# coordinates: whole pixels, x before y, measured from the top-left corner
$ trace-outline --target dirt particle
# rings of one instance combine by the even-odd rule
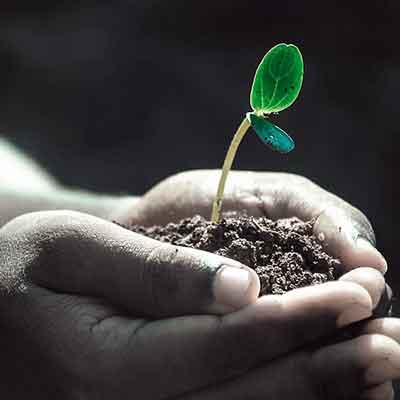
[[[147,228],[136,225],[125,227],[135,232],[168,243],[207,251],[234,259],[254,269],[260,277],[261,285],[261,294],[282,294],[290,290],[301,287],[318,284],[338,279],[342,270],[340,262],[325,252],[320,244],[325,238],[320,235],[316,238],[313,234],[313,228],[315,220],[304,222],[296,218],[290,218],[273,221],[263,217],[257,218],[244,216],[223,218],[217,225],[198,216],[182,220],[178,223],[170,223],[165,226],[155,226]]]

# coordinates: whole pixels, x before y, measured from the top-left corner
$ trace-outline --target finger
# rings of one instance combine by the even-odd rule
[[[2,306],[3,323],[5,315],[14,320],[12,327],[18,326],[17,331],[28,331],[25,325],[29,323],[29,339],[33,348],[46,355],[46,365],[59,365],[60,354],[72,351],[73,357],[68,357],[62,365],[64,375],[79,376],[79,381],[93,390],[100,390],[104,398],[124,398],[131,393],[146,393],[146,398],[157,399],[174,398],[180,393],[198,389],[239,376],[267,361],[292,352],[304,342],[312,341],[315,337],[348,322],[362,318],[364,305],[371,309],[371,300],[365,290],[354,283],[344,282],[336,282],[309,288],[304,288],[282,296],[267,296],[246,308],[222,317],[206,315],[168,319],[156,321],[132,320],[119,314],[117,310],[106,306],[89,298],[52,293],[45,289],[33,287],[24,292],[23,296],[9,296]],[[148,385],[156,379],[158,385]],[[25,313],[30,318],[20,318]]]
[[[339,277],[339,280],[344,281],[348,281],[356,283],[365,288],[369,293],[372,299],[374,311],[373,313],[373,317],[377,318],[391,315],[393,293],[389,285],[385,283],[383,276],[375,269],[371,268],[357,268]]]
[[[372,300],[372,304],[374,309],[377,307],[386,288],[385,281],[383,277],[376,269],[370,268],[357,268],[341,276],[339,279],[341,281],[353,282],[358,284],[367,290],[370,295]]]
[[[265,296],[241,310],[222,316],[201,315],[154,321],[133,321],[126,317],[115,315],[115,310],[97,311],[101,313],[97,322],[85,314],[78,317],[81,321],[79,339],[85,346],[84,357],[77,357],[70,362],[84,382],[97,382],[98,376],[102,377],[104,387],[111,387],[115,392],[113,398],[120,398],[136,389],[137,393],[148,393],[151,399],[169,398],[185,392],[234,378],[263,363],[289,353],[322,336],[328,335],[338,328],[369,316],[372,311],[372,301],[366,290],[356,284],[348,282],[334,282],[316,286],[294,290],[282,296]],[[25,294],[25,304],[29,304],[33,321],[48,327],[45,331],[52,338],[67,328],[69,332],[76,332],[77,306],[60,306],[61,312],[56,312],[56,318],[43,320],[43,311],[48,309],[49,295],[34,296],[33,292],[40,289],[34,287]],[[59,348],[70,348],[61,336],[51,354],[58,354]],[[153,387],[148,387],[156,378],[158,383]],[[21,307],[21,302],[15,302],[14,307]],[[164,372],[155,378],[155,371]],[[94,367],[92,360],[100,360]],[[12,315],[19,315],[16,308]],[[103,349],[99,357],[98,348]]]
[[[141,381],[150,382],[155,370],[164,369],[162,379],[158,378],[158,388],[163,384],[165,399],[174,394],[196,389],[237,376],[263,362],[288,353],[321,336],[328,335],[340,327],[369,316],[372,310],[370,297],[364,289],[354,283],[344,282],[335,282],[317,286],[295,290],[281,296],[264,296],[245,308],[222,317],[201,316],[151,322],[144,326],[130,341],[130,346],[125,350],[126,356],[121,360],[118,369],[121,376],[141,366]],[[168,368],[162,367],[168,359]]]
[[[370,369],[375,367],[375,361],[385,357],[388,351],[395,351],[393,358],[400,359],[400,351],[397,345],[385,340],[385,337],[364,337],[321,349],[315,353],[301,352],[291,354],[249,372],[238,378],[191,395],[183,396],[181,400],[221,400],[225,399],[236,400],[250,397],[255,400],[268,398],[275,399],[341,400],[364,398],[362,396],[373,399],[390,399],[390,397],[375,397],[379,395],[390,395],[390,383],[386,381],[378,386],[371,387],[368,378]],[[382,376],[399,376],[400,370],[393,372],[386,371]],[[374,346],[367,346],[371,341],[375,342]]]
[[[309,220],[316,218],[314,232],[316,236],[324,239],[323,243],[331,254],[339,258],[348,268],[361,267],[373,267],[383,272],[387,271],[387,264],[385,259],[375,247],[375,234],[369,221],[362,212],[345,201],[325,190],[306,178],[296,175],[280,173],[259,173],[239,171],[230,179],[235,182],[231,189],[231,196],[236,202],[236,208],[249,210],[252,214],[259,215],[261,211],[265,215],[273,219],[291,217],[295,216],[303,220]]]
[[[215,313],[219,314],[233,311],[255,301],[259,293],[259,278],[253,270],[235,261],[206,252],[164,244],[129,231],[114,224],[98,218],[76,212],[48,212],[22,216],[3,228],[3,238],[9,237],[12,243],[8,246],[5,242],[3,247],[9,249],[2,254],[3,259],[20,257],[19,263],[30,265],[25,275],[36,284],[46,288],[62,292],[101,297],[138,315],[153,316],[171,316],[204,313]],[[28,258],[38,254],[33,261]]]
[[[378,318],[369,321],[363,325],[362,330],[361,328],[361,333],[366,334],[381,334],[389,337],[399,343],[400,343],[400,318]]]
[[[393,400],[394,398],[394,392],[393,385],[391,381],[389,381],[384,383],[367,390],[361,395],[361,400]]]
[[[388,316],[391,316],[392,304],[392,291],[389,285],[385,283],[383,276],[376,269],[370,268],[357,268],[339,277],[339,280],[353,282],[358,284],[366,289],[369,293],[372,299],[373,307],[373,317],[376,318]]]
[[[345,201],[320,187],[306,178],[288,174],[276,174],[269,178],[270,182],[269,187],[262,196],[262,203],[265,213],[275,219],[287,217],[296,216],[303,220],[309,220],[313,218],[317,218],[314,228],[314,234],[318,237],[323,239],[323,243],[331,254],[339,258],[347,268],[362,267],[374,267],[384,273],[387,269],[387,264],[385,259],[375,247],[375,234],[369,221],[362,212]],[[255,180],[259,188],[263,179],[257,176]]]
[[[376,334],[363,335],[349,341],[322,348],[314,354],[313,359],[314,367],[316,372],[325,365],[325,371],[329,369],[334,373],[334,366],[339,362],[343,362],[343,367],[340,372],[343,376],[357,380],[358,390],[385,383],[386,381],[400,378],[400,345],[392,339],[384,335]],[[330,360],[331,364],[327,364],[326,360]]]
[[[383,273],[387,272],[387,263],[385,259],[366,237],[368,235],[363,236],[358,229],[351,218],[339,208],[326,208],[318,217],[314,226],[314,233],[322,242],[327,251],[339,258],[344,266],[348,269],[359,267],[372,267],[377,269]]]
[[[349,269],[360,266],[376,268],[383,272],[387,269],[386,261],[375,248],[375,236],[371,224],[362,212],[348,203],[302,176],[284,173],[271,173],[247,171],[232,171],[227,181],[223,203],[223,212],[244,211],[254,216],[266,216],[272,219],[291,217],[295,216],[303,220],[317,219],[315,234],[321,237],[326,236],[324,242],[331,254],[341,259]],[[148,225],[166,223],[199,214],[208,219],[220,176],[220,170],[198,170],[178,174],[161,183],[147,193],[139,204],[129,211],[129,218],[120,217],[120,221]],[[164,213],[166,198],[168,202],[168,213]]]

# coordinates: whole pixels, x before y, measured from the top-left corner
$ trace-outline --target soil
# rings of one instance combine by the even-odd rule
[[[257,218],[245,216],[225,217],[217,225],[198,216],[182,220],[178,223],[170,223],[165,226],[144,227],[136,225],[124,227],[130,230],[164,242],[207,251],[234,259],[254,269],[260,277],[261,285],[261,294],[282,294],[290,290],[301,287],[318,284],[338,279],[344,269],[339,261],[325,252],[321,241],[313,235],[313,229],[314,221],[303,222],[297,218],[282,219],[275,221],[263,217]]]
[[[273,221],[264,217],[257,218],[245,216],[224,217],[217,225],[199,216],[185,219],[177,223],[170,223],[165,226],[158,226],[146,227],[136,225],[122,226],[137,233],[168,243],[207,251],[234,259],[254,269],[260,277],[261,287],[260,296],[266,294],[282,294],[293,289],[326,282],[336,280],[344,273],[345,268],[339,261],[327,253],[323,247],[323,237],[318,238],[313,235],[313,228],[315,220],[305,222],[295,218],[290,218]],[[323,337],[309,346],[317,348],[351,339],[362,334],[363,320],[344,328],[327,337]],[[392,315],[392,290],[387,284],[378,304],[370,318],[378,318]]]

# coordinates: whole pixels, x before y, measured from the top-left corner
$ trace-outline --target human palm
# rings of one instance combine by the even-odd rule
[[[292,291],[282,296],[265,296],[257,299],[259,286],[254,272],[234,261],[204,252],[167,245],[135,234],[112,223],[89,215],[71,212],[45,212],[20,216],[1,229],[0,320],[4,341],[2,371],[2,396],[11,399],[29,398],[94,399],[122,399],[129,398],[198,400],[281,398],[338,399],[359,398],[363,395],[382,399],[389,398],[391,387],[390,380],[400,376],[400,325],[397,319],[380,319],[364,323],[356,337],[342,342],[315,347],[314,344],[352,323],[369,317],[384,288],[382,273],[373,268],[354,268],[338,281]],[[146,224],[162,223],[197,213],[208,215],[216,172],[202,171],[173,177],[156,187],[142,199],[134,210],[117,210],[120,223],[128,220]],[[266,181],[251,185],[251,175],[245,174],[237,181],[233,173],[232,187],[241,187],[239,192],[228,188],[225,209],[246,209],[248,213],[268,212],[271,217],[287,216],[276,208],[279,203],[290,214],[295,204],[303,204],[297,215],[310,209],[310,204],[287,194],[287,205],[273,198],[280,193],[276,186],[268,191]],[[350,258],[352,250],[356,261],[368,260],[379,270],[385,269],[385,261],[374,248],[348,249],[350,236],[336,238],[331,227],[332,210],[320,213],[316,229],[325,234],[327,243],[337,243],[335,249]],[[360,213],[330,196],[335,212],[340,213],[343,231],[349,222],[364,237],[372,239],[373,233],[365,217],[352,221]],[[248,278],[246,290],[230,290],[239,288],[244,276]],[[272,205],[268,209],[268,192]],[[220,283],[225,277],[225,286]]]

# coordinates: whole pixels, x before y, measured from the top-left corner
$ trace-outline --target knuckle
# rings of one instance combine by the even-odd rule
[[[85,230],[85,228],[77,216],[80,214],[75,212],[50,211],[27,214],[16,218],[2,229],[2,238],[11,238],[20,243],[30,244],[34,243],[39,246],[47,242],[52,242],[59,238],[65,238],[72,237],[77,234],[81,235]]]
[[[300,186],[317,186],[311,179],[302,175],[291,173],[283,173],[284,177],[283,181],[289,182],[293,185]]]
[[[187,170],[185,171],[179,172],[168,177],[166,181],[170,184],[178,184],[184,182],[186,182],[194,179],[196,175],[202,173],[202,171],[200,170]]]
[[[35,281],[38,277],[50,274],[54,266],[67,251],[66,247],[72,244],[78,236],[82,236],[85,228],[77,224],[76,213],[62,212],[39,212],[21,216],[15,219],[1,229],[0,234],[0,243],[2,250],[0,256],[0,288],[8,292],[19,292],[26,289],[29,281]]]
[[[64,239],[84,236],[85,233],[88,229],[88,225],[83,220],[80,213],[69,211],[48,211],[50,212],[45,212],[38,224],[38,231],[46,238],[55,239],[59,238]]]

